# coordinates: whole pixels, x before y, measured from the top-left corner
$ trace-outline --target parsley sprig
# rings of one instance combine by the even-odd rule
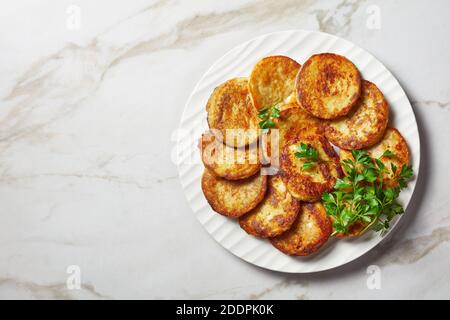
[[[397,202],[400,191],[407,186],[407,181],[412,177],[413,173],[411,166],[404,165],[397,177],[398,186],[390,187],[383,186],[383,176],[391,171],[394,176],[397,172],[398,168],[392,163],[390,168],[386,168],[381,158],[386,157],[390,158],[396,155],[389,150],[386,150],[381,157],[375,159],[369,156],[368,152],[361,150],[353,150],[352,153],[354,160],[348,159],[343,160],[341,163],[347,175],[341,179],[337,179],[333,192],[323,194],[322,199],[327,212],[333,219],[334,234],[342,233],[344,234],[348,232],[350,226],[359,221],[367,226],[364,230],[371,228],[376,231],[383,232],[389,228],[390,221],[398,214],[402,214],[404,211],[402,205]]]
[[[306,171],[310,169],[314,166],[320,163],[326,162],[328,161],[323,161],[319,160],[319,154],[317,150],[309,144],[301,143],[297,148],[297,150],[294,155],[298,158],[308,160],[303,163],[302,169]]]
[[[263,129],[267,129],[274,128],[275,124],[274,119],[279,117],[280,110],[278,108],[278,103],[272,106],[263,108],[259,111],[258,116],[261,120],[262,119],[259,123],[260,128]]]

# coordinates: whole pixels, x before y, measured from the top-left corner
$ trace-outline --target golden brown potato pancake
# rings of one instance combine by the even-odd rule
[[[302,107],[314,116],[324,119],[333,119],[345,115],[350,111],[357,101],[360,95],[361,89],[361,78],[358,70],[354,64],[346,58],[337,54],[327,53],[312,55],[305,63],[298,74],[296,81],[297,100]]]
[[[374,83],[364,80],[362,84],[362,93],[360,98],[357,103],[346,117],[331,121],[326,125],[325,134],[328,140],[341,148],[350,150],[355,149],[363,149],[375,144],[382,138],[386,129],[389,117],[388,105],[382,93]]]
[[[397,129],[393,128],[387,128],[382,140],[375,145],[367,149],[368,154],[373,158],[379,158],[385,166],[384,178],[383,179],[383,184],[388,187],[394,187],[398,185],[397,179],[402,169],[403,165],[409,165],[409,152],[407,144],[403,137]],[[341,149],[340,156],[341,161],[347,159],[354,160],[350,151]],[[394,153],[393,157],[382,156],[387,149]],[[396,165],[397,169],[394,175],[391,169],[391,164]]]
[[[331,234],[332,230],[331,220],[329,218],[324,207],[321,202],[317,202],[313,203],[302,203],[298,217],[290,229],[279,236],[270,239],[271,243],[278,249],[284,253],[289,255],[300,256],[307,256],[315,252],[327,241]]]
[[[280,176],[268,176],[268,187],[266,195],[263,201],[254,209],[239,219],[240,226],[248,233],[252,235],[265,238],[277,236],[289,229],[296,218],[300,207],[300,202],[291,196]]]
[[[264,197],[267,185],[267,176],[257,175],[246,179],[236,180],[228,180],[214,176],[208,169],[205,169],[202,179],[202,190],[208,202],[215,211],[225,216],[233,218],[237,218],[248,212],[258,205]]]
[[[226,145],[221,142],[213,135],[209,131],[203,135],[199,143],[203,164],[215,175],[230,180],[244,179],[254,175],[259,172],[261,165],[258,154],[258,149],[256,143],[250,146],[238,148],[233,148]]]
[[[229,80],[215,88],[209,99],[206,107],[208,124],[210,128],[219,130],[221,134],[220,140],[233,147],[241,147],[253,143],[257,140],[259,132],[259,128],[256,110],[252,103],[248,90],[247,78],[235,78]]]
[[[279,129],[280,145],[281,149],[284,145],[284,141],[290,140],[299,134],[312,133],[323,134],[324,121],[318,118],[312,116],[302,108],[296,103],[291,103],[284,106],[280,112],[279,117],[277,121],[277,128]]]
[[[306,135],[299,135],[288,141],[285,146],[281,154],[280,165],[280,173],[290,193],[296,198],[300,200],[311,202],[319,200],[324,192],[328,192],[332,190],[338,177],[342,177],[343,173],[339,161],[339,157],[329,142],[323,136],[315,134],[308,134]],[[301,142],[317,150],[318,152],[319,163],[306,170],[303,167],[304,163],[311,160],[295,157]]]
[[[258,110],[278,104],[282,105],[296,100],[295,87],[295,79],[301,65],[289,57],[283,56],[270,56],[262,59],[256,63],[249,78],[249,89],[252,100],[257,110]]]

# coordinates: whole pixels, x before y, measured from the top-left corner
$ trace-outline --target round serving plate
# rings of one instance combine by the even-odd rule
[[[313,54],[325,52],[337,53],[350,59],[359,69],[363,78],[375,83],[385,95],[390,107],[390,126],[396,127],[407,141],[415,177],[408,183],[408,188],[402,191],[398,201],[406,208],[412,196],[418,174],[420,159],[420,145],[418,129],[414,113],[406,95],[399,83],[385,66],[367,51],[344,39],[325,33],[301,30],[290,30],[263,35],[235,47],[218,60],[204,75],[195,87],[186,104],[181,121],[177,141],[177,159],[180,180],[187,199],[196,217],[213,238],[229,251],[244,260],[257,266],[277,271],[295,273],[308,273],[326,270],[340,266],[356,259],[372,249],[386,237],[390,232],[394,232],[395,226],[403,215],[392,222],[390,230],[382,236],[374,232],[368,232],[361,237],[350,240],[330,240],[319,252],[309,257],[294,257],[286,255],[276,249],[267,240],[259,239],[249,235],[239,227],[238,222],[215,213],[208,204],[201,190],[201,178],[204,168],[197,145],[201,135],[207,128],[205,105],[214,88],[226,80],[236,77],[247,77],[255,63],[263,57],[271,55],[287,55],[302,64]]]

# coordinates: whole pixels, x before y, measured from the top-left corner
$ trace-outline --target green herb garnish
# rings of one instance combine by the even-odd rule
[[[303,163],[302,169],[306,171],[310,169],[319,163],[328,162],[319,160],[319,154],[317,150],[309,144],[301,143],[297,148],[297,152],[295,152],[295,156],[298,158],[308,160]]]
[[[393,157],[396,155],[387,149],[379,159],[372,159],[367,152],[362,150],[353,150],[352,153],[354,160],[347,159],[342,161],[341,164],[347,175],[341,179],[337,179],[333,192],[323,194],[322,199],[327,212],[333,219],[334,235],[338,233],[344,233],[348,232],[351,225],[357,222],[362,222],[367,226],[364,230],[371,228],[376,231],[385,232],[389,227],[390,222],[395,216],[404,212],[403,208],[397,201],[400,191],[407,186],[407,181],[412,177],[413,173],[411,166],[404,165],[397,177],[398,186],[394,187],[383,187],[383,178],[391,169],[392,174],[396,174],[398,169],[392,162],[391,166],[388,170],[380,159],[382,157]]]
[[[260,128],[263,129],[267,129],[274,128],[275,124],[274,120],[275,118],[279,118],[279,114],[280,110],[277,108],[278,104],[278,103],[270,107],[266,107],[260,110],[258,114],[258,118],[262,119],[259,123]]]
[[[387,150],[383,153],[382,157],[392,157],[396,155],[392,152],[393,151]]]

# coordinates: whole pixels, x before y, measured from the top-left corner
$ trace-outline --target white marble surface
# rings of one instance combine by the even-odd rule
[[[450,298],[450,191],[449,187],[450,127],[450,55],[448,1],[199,1],[142,0],[134,1],[29,1],[1,3],[0,73],[0,298],[113,298],[282,298],[293,299],[338,298]],[[373,53],[394,73],[410,97],[420,128],[422,151],[421,170],[414,198],[400,226],[391,239],[357,261],[332,271],[309,275],[289,275],[262,270],[232,256],[212,240],[193,216],[183,195],[171,154],[174,145],[172,134],[177,127],[186,100],[197,81],[210,65],[226,51],[244,41],[267,32],[296,28],[319,30],[342,36]],[[66,287],[67,267],[75,264],[81,268],[81,289],[72,291]],[[381,290],[371,290],[366,286],[368,265],[378,265],[381,271]],[[379,9],[380,29],[370,28],[373,15]],[[79,8],[81,14],[78,26],[76,12]]]

